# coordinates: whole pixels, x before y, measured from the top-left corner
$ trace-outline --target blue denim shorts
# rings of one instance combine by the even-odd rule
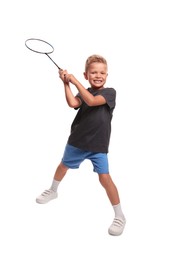
[[[64,154],[62,159],[62,163],[67,167],[71,169],[75,169],[79,168],[80,164],[86,159],[90,160],[92,163],[93,167],[93,171],[98,173],[99,174],[107,174],[109,173],[108,158],[106,153],[98,153],[86,151],[80,149],[71,145],[67,144],[65,148]]]

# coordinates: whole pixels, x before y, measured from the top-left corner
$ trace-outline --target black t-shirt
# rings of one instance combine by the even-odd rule
[[[70,135],[68,139],[68,144],[69,144],[86,151],[108,153],[108,149],[109,145],[111,130],[111,122],[113,113],[116,103],[116,93],[115,89],[111,88],[104,88],[99,90],[95,90],[89,87],[88,90],[94,96],[98,95],[102,95],[106,100],[106,104],[98,106],[88,106],[81,97],[79,92],[77,96],[82,100],[82,103],[73,122],[71,126],[71,131]]]

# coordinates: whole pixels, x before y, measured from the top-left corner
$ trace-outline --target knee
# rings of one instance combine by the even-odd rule
[[[111,182],[111,178],[109,174],[99,174],[99,180],[101,184],[103,187],[107,187],[110,183]]]
[[[58,169],[59,167],[62,172],[67,172],[68,168],[69,167],[65,166],[62,162],[60,163]]]

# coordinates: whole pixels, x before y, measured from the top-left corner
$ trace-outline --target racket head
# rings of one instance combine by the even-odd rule
[[[25,46],[30,50],[37,53],[44,54],[49,54],[53,53],[54,49],[54,48],[51,44],[44,40],[35,38],[30,38],[25,41]]]

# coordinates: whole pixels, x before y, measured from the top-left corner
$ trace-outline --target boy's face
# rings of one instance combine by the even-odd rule
[[[103,88],[106,81],[108,75],[107,70],[107,65],[99,62],[94,62],[90,64],[88,70],[84,74],[85,79],[88,80],[92,88],[94,88],[98,89]]]

